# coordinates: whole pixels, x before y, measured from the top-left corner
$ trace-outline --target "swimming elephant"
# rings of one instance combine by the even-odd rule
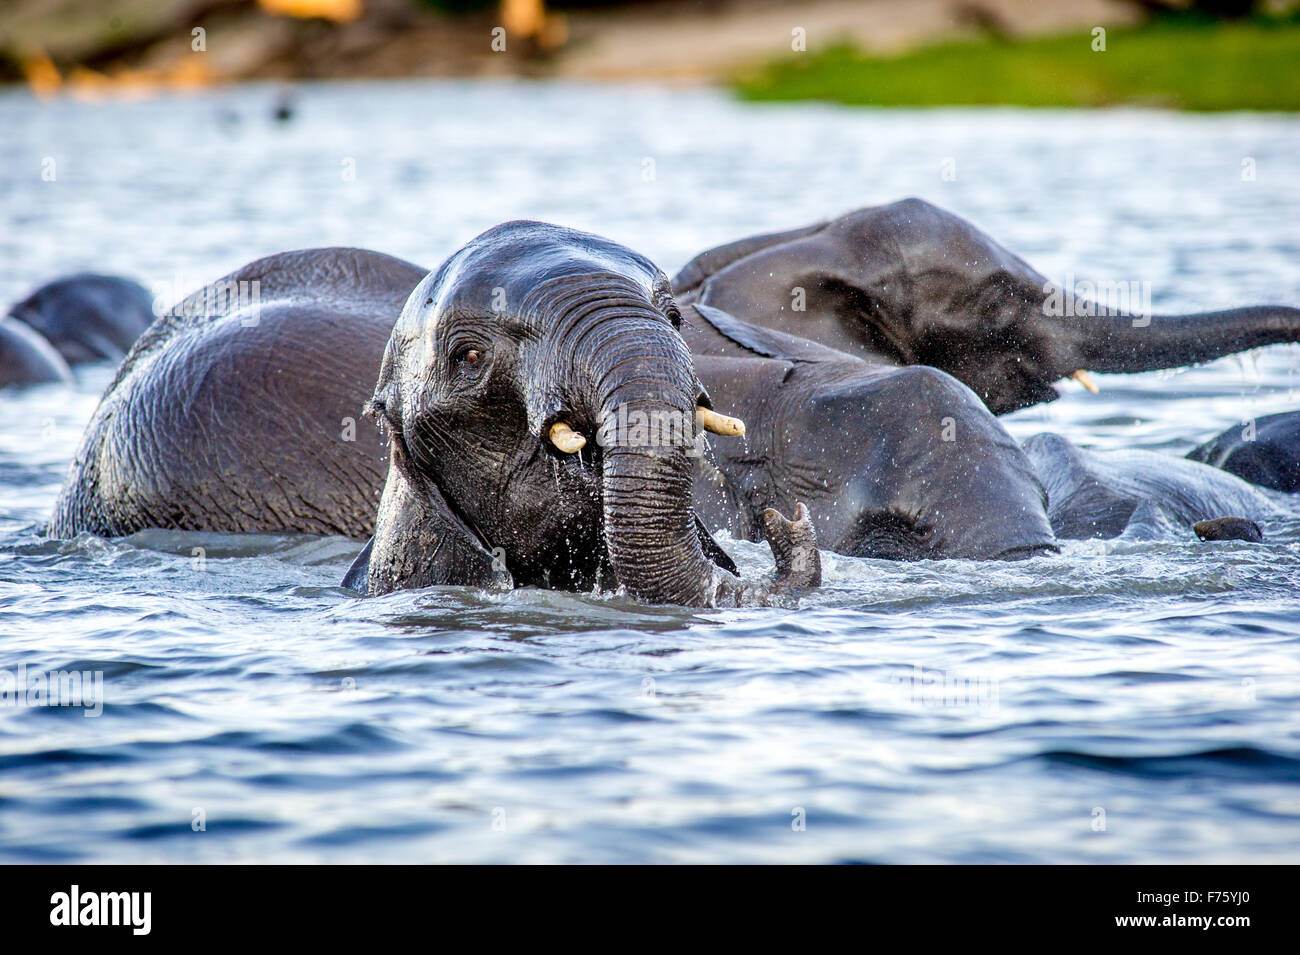
[[[822,546],[852,556],[907,560],[928,558],[1015,559],[1058,549],[1044,511],[1045,494],[1027,456],[970,389],[944,372],[924,366],[890,367],[870,363],[805,339],[754,326],[707,305],[684,306],[682,333],[694,354],[696,371],[711,394],[725,397],[727,408],[742,413],[748,430],[744,442],[714,441],[711,455],[701,457],[695,483],[697,507],[709,528],[726,527],[734,537],[759,540],[757,515],[764,505],[792,506],[795,500],[808,502]]]
[[[1124,535],[1141,538],[1163,537],[1195,527],[1201,539],[1241,539],[1259,542],[1259,522],[1285,516],[1284,500],[1214,466],[1144,450],[1086,450],[1059,435],[1046,433],[1030,437],[1023,445],[1047,491],[1049,519],[1056,536],[1063,539],[1115,538]]]
[[[1052,383],[1078,374],[1085,387],[1095,388],[1085,372],[1134,372],[1185,366],[1260,346],[1300,340],[1300,308],[1260,306],[1184,315],[1153,316],[1117,306],[1141,306],[1141,293],[1126,286],[1109,290],[1100,303],[1053,284],[1022,260],[963,219],[921,200],[909,199],[859,210],[831,221],[786,232],[750,237],[704,252],[687,264],[672,281],[680,303],[704,303],[764,327],[806,338],[889,367],[924,364],[946,371],[971,387],[997,415],[1059,397]]]
[[[1188,453],[1187,457],[1222,469],[1256,485],[1290,493],[1300,491],[1300,412],[1284,412],[1246,421],[1240,426],[1234,426]]]
[[[425,273],[409,263],[361,250],[326,249],[284,254],[261,260],[194,294],[145,334],[124,363],[87,430],[48,528],[52,536],[127,534],[151,526],[238,531],[294,530],[362,537],[376,530],[376,505],[385,483],[385,455],[373,430],[357,425],[378,374],[393,319]],[[908,559],[925,557],[1014,558],[1055,548],[1041,487],[1023,453],[992,415],[959,381],[931,368],[883,368],[808,341],[762,329],[706,306],[688,307],[679,330],[704,390],[749,420],[745,437],[714,440],[709,454],[690,454],[697,509],[709,531],[724,527],[740,538],[765,539],[770,506],[789,514],[805,501],[823,547],[853,555]],[[547,273],[542,232],[521,227],[513,247],[520,258],[518,288]],[[575,435],[599,448],[594,418],[567,422]],[[255,307],[221,290],[259,288]],[[379,522],[407,510],[392,504],[396,489],[379,510]],[[534,569],[514,562],[516,580],[534,580]],[[869,426],[876,420],[909,422],[907,429]],[[635,263],[645,261],[631,251],[600,241]],[[534,255],[523,240],[540,242]]]
[[[140,335],[154,321],[153,301],[148,291],[136,282],[120,277],[83,273],[69,276],[47,283],[11,308],[10,315],[33,329],[47,339],[69,364],[121,359]]]
[[[0,320],[0,387],[55,382],[71,383],[72,375],[66,362],[47,340],[24,323],[8,316]]]
[[[496,226],[470,242],[414,288],[385,348],[369,412],[391,433],[390,464],[373,540],[348,576],[372,593],[433,584],[490,584],[497,581],[578,590],[619,587],[645,601],[693,606],[742,605],[820,584],[820,562],[807,510],[797,505],[791,522],[768,506],[761,516],[778,568],[772,581],[743,581],[695,516],[692,495],[696,423],[724,430],[735,422],[715,413],[678,330],[681,320],[666,278],[648,259],[598,236],[544,223],[518,221]],[[624,429],[629,421],[662,425],[654,434]]]
[[[255,262],[188,296],[144,333],[123,362],[87,428],[56,504],[48,534],[68,538],[82,532],[119,537],[151,526],[241,532],[285,530],[364,537],[372,533],[388,455],[374,429],[361,419],[394,318],[425,270],[389,256],[349,249],[282,253]]]
[[[142,337],[110,387],[87,433],[56,507],[50,534],[124,534],[152,525],[233,530],[295,530],[363,536],[390,521],[411,526],[412,502],[425,503],[387,462],[380,443],[356,422],[374,384],[396,315],[425,270],[373,252],[328,249],[289,253],[259,261],[199,292]],[[689,275],[754,276],[750,256],[702,255],[680,275],[681,303],[662,310],[682,317],[678,332],[693,352],[693,373],[717,407],[751,420],[743,441],[715,441],[692,477],[697,511],[709,530],[725,527],[750,540],[765,536],[768,506],[788,509],[807,499],[822,546],[845,553],[886,557],[1018,557],[1055,549],[1044,491],[1031,462],[969,389],[943,371],[872,360],[745,321],[713,304],[712,283]],[[418,550],[372,548],[349,580],[370,580],[376,567],[390,579],[436,579],[449,569],[422,565]],[[466,545],[448,544],[438,560],[478,562],[484,580],[496,579],[497,570],[483,571],[481,543],[463,534],[437,537]],[[529,274],[546,275],[555,247],[542,241],[535,256],[518,243],[517,294]],[[596,453],[596,421],[574,419],[561,443],[583,441]],[[518,583],[543,573],[520,544],[510,573]],[[593,568],[569,571],[565,559],[548,562],[560,583],[585,583]],[[228,290],[246,285],[261,289],[256,305],[241,304]],[[593,238],[606,255],[642,262],[633,252]],[[1251,347],[1257,340],[1242,332],[1221,347]],[[1013,357],[1021,345],[1010,339],[1001,346]],[[765,248],[773,244],[761,238],[740,243]],[[543,234],[517,226],[530,240]],[[867,209],[843,221],[870,217]]]

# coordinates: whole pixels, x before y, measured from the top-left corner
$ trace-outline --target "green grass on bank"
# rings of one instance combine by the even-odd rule
[[[1022,40],[987,39],[938,45],[893,58],[876,58],[843,44],[819,52],[798,53],[737,77],[736,88],[744,98],[755,100],[819,100],[877,106],[1008,105],[1036,107],[1089,107],[1125,104],[1205,111],[1242,109],[1300,111],[1300,22],[1205,23],[1157,21],[1141,27],[1106,29],[1106,51],[1094,53],[1091,33]]]

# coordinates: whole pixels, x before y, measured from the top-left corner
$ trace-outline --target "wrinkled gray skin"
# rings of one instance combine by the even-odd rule
[[[257,261],[186,299],[144,333],[119,369],[87,429],[56,504],[48,534],[67,538],[82,532],[119,537],[151,526],[241,532],[285,530],[364,537],[372,532],[388,454],[362,414],[392,322],[425,270],[379,253],[331,250],[285,253]],[[259,282],[259,304],[210,291]]]
[[[0,387],[17,386],[54,382],[71,383],[72,375],[66,362],[47,340],[24,323],[9,317],[0,319]]]
[[[674,290],[681,304],[700,302],[744,318],[747,322],[814,340],[881,365],[932,365],[962,380],[998,415],[1059,397],[1052,384],[1080,369],[1098,372],[1133,372],[1184,366],[1260,346],[1300,340],[1300,309],[1283,306],[1259,306],[1193,314],[1136,318],[1125,315],[1087,316],[1088,305],[1075,298],[1072,317],[1055,317],[1044,310],[1065,311],[1065,294],[1023,261],[963,219],[918,199],[862,209],[831,221],[787,232],[747,238],[700,254],[674,278]],[[804,289],[806,309],[794,311],[795,289]]]
[[[1264,417],[1232,427],[1189,453],[1187,457],[1222,469],[1260,486],[1290,493],[1300,492],[1300,412],[1285,412]]]
[[[1048,320],[1030,302],[1038,275],[968,225],[924,203],[909,200],[784,235],[745,240],[699,256],[676,279],[683,336],[694,354],[694,372],[719,410],[747,420],[747,438],[710,438],[711,457],[693,476],[696,508],[706,525],[758,540],[766,507],[808,500],[822,547],[847,553],[894,557],[1016,557],[1054,548],[1044,493],[1030,461],[976,397],[955,378],[931,367],[898,367],[898,360],[927,361],[976,381],[989,405],[1001,411],[1057,396],[1050,383],[1073,369],[1142,370],[1293,338],[1293,309],[1245,309],[1178,320],[1156,318],[1146,330],[1110,320],[1079,341],[1078,319]],[[237,530],[295,530],[363,536],[376,528],[375,501],[388,482],[378,520],[426,526],[410,516],[410,487],[398,488],[379,441],[358,421],[354,441],[342,440],[343,418],[359,419],[397,315],[424,270],[375,253],[329,249],[284,254],[252,264],[232,278],[261,278],[262,322],[250,331],[233,311],[159,323],[128,358],[90,427],[56,509],[51,534],[125,534],[150,525]],[[385,555],[393,579],[442,579],[443,571],[418,563],[418,550]],[[842,349],[752,325],[717,307],[724,299],[731,308],[776,325],[788,320]],[[516,582],[547,581],[522,547],[511,573]],[[849,354],[845,327],[896,345]],[[805,283],[809,312],[787,315],[793,279]],[[585,584],[592,568],[569,569],[555,562],[558,583]],[[511,274],[517,290],[534,288],[541,271]],[[844,304],[892,297],[893,306],[856,310]],[[1001,369],[987,380],[970,371],[974,362]],[[447,544],[436,560],[465,565]],[[417,504],[445,510],[427,493]],[[778,271],[783,280],[769,289],[768,271]],[[365,559],[353,581],[371,574]]]
[[[736,537],[758,540],[757,512],[765,505],[788,506],[795,500],[807,502],[823,547],[848,555],[891,559],[954,558],[1019,558],[1057,549],[1044,512],[1045,499],[1039,481],[1018,445],[969,389],[947,374],[928,367],[891,368],[872,364],[806,340],[753,326],[703,304],[683,307],[683,334],[695,355],[696,368],[709,393],[727,398],[724,410],[743,416],[749,430],[745,440],[715,438],[712,458],[702,461],[695,482],[696,506],[708,527],[725,527]]]
[[[692,509],[691,484],[694,467],[687,444],[595,443],[596,426],[622,410],[694,422],[696,406],[709,404],[677,328],[681,321],[664,276],[652,263],[626,248],[587,233],[536,222],[509,222],[478,236],[414,288],[385,350],[370,409],[392,434],[390,466],[373,540],[348,577],[359,584],[363,564],[369,593],[434,584],[523,584],[581,590],[620,587],[648,602],[698,606],[749,604],[821,583],[815,539],[801,507],[793,524],[768,508],[763,523],[777,563],[777,577],[767,584],[742,581],[702,531]],[[547,437],[558,421],[591,438],[583,454],[564,454]]]
[[[1048,497],[1048,515],[1056,536],[1065,539],[1112,538],[1124,535],[1141,539],[1165,536],[1171,528],[1184,528],[1225,517],[1235,517],[1258,523],[1282,517],[1287,502],[1283,496],[1265,491],[1229,473],[1202,463],[1143,450],[1083,450],[1059,435],[1044,433],[1029,438],[1023,446],[1038,474],[1042,476]]]

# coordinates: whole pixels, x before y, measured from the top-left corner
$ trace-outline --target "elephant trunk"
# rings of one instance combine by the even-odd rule
[[[617,580],[633,595],[651,602],[698,606],[712,606],[717,596],[720,570],[704,556],[690,507],[692,483],[686,456],[680,448],[666,453],[634,448],[612,448],[605,456],[603,501],[606,542]]]
[[[1256,306],[1185,315],[1141,317],[1118,315],[1081,319],[1076,344],[1079,356],[1078,366],[1099,372],[1127,373],[1183,366],[1212,360],[1224,355],[1273,344],[1300,341],[1300,309],[1282,306]]]
[[[602,505],[606,545],[617,581],[633,595],[649,602],[702,606],[714,604],[723,572],[703,554],[692,508],[693,461],[688,452],[693,445],[695,410],[700,393],[689,350],[663,315],[649,308],[624,305],[574,328],[574,367],[584,370],[578,389],[587,404],[585,411],[599,427],[602,467]]]

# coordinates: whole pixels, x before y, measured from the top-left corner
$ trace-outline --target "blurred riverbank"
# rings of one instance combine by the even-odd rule
[[[984,35],[991,25],[1006,35],[1031,36],[1136,22],[1141,14],[1134,4],[1117,0],[815,0],[791,4],[767,0],[661,0],[645,3],[552,0],[544,6],[534,0],[205,0],[12,0],[0,17],[0,79],[30,82],[44,93],[68,92],[81,97],[259,79],[373,78],[439,76],[549,76],[587,80],[644,80],[696,84],[727,84],[738,70],[799,52],[816,53],[844,43],[872,53],[893,54],[937,41]]]

